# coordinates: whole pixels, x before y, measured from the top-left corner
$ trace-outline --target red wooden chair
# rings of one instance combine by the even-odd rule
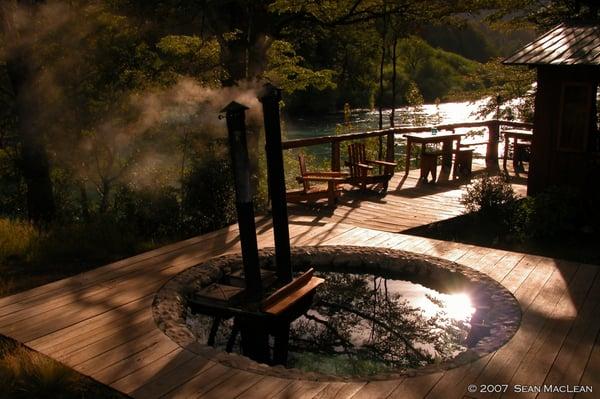
[[[347,180],[349,174],[341,172],[307,172],[305,157],[301,154],[298,156],[300,169],[300,176],[296,177],[297,181],[302,184],[303,189],[287,192],[287,201],[292,203],[309,202],[314,202],[320,199],[327,198],[329,207],[335,207],[337,199],[341,190],[339,186]],[[312,185],[315,183],[324,183],[326,184]]]
[[[366,159],[366,154],[365,145],[361,143],[355,143],[348,145],[349,160],[344,164],[350,168],[350,177],[345,181],[354,186],[358,186],[362,190],[366,190],[367,185],[374,185],[381,184],[383,193],[387,191],[389,181],[393,176],[396,163],[379,160],[370,160]],[[374,166],[383,166],[383,174],[373,174]]]

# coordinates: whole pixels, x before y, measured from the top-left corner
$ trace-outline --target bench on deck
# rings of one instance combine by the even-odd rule
[[[309,299],[311,300],[318,286],[324,283],[324,279],[313,276],[314,272],[313,267],[284,286],[280,288],[262,301],[261,306],[262,311],[269,314],[277,316],[289,311],[302,300]]]
[[[237,286],[219,283],[213,283],[201,289],[189,302],[192,312],[212,316],[213,320],[207,342],[208,346],[214,346],[219,326],[223,320],[234,317],[234,326],[226,346],[226,351],[231,352],[236,338],[240,331],[240,320],[245,320],[246,323],[264,323],[266,330],[277,337],[282,332],[282,327],[291,322],[306,312],[310,306],[316,290],[326,280],[313,276],[315,270],[311,268],[274,292],[262,301],[259,308],[247,309],[242,305],[244,288]]]
[[[293,203],[309,202],[314,202],[320,199],[327,198],[329,207],[335,207],[336,203],[341,191],[339,185],[345,182],[349,174],[341,172],[308,172],[304,156],[301,153],[298,157],[299,160],[300,174],[296,179],[302,185],[302,189],[294,191],[288,191],[286,194],[287,201]],[[314,185],[310,183],[325,183],[326,184]]]

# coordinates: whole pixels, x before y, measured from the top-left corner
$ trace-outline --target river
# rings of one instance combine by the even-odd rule
[[[318,117],[302,118],[284,118],[283,129],[285,139],[296,139],[321,136],[334,135],[338,133],[345,133],[366,131],[378,129],[379,114],[377,110],[353,109],[350,113],[349,122],[344,121],[344,112],[325,114]],[[425,104],[418,108],[412,107],[405,107],[397,108],[395,114],[395,126],[409,126],[414,125],[416,121],[423,125],[453,123],[477,120],[476,111],[485,103],[485,99],[474,102],[452,102],[436,104]],[[327,158],[330,154],[330,145],[319,145],[305,148],[308,152],[319,158]],[[383,113],[383,125],[385,129],[390,126],[389,116],[392,110],[386,109]]]

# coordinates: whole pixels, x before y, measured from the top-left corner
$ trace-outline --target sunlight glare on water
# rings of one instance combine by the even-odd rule
[[[443,299],[446,304],[446,311],[449,316],[455,319],[463,319],[470,318],[476,309],[472,305],[470,297],[464,293],[455,293],[457,294],[442,295],[446,297]]]
[[[388,280],[388,287],[390,291],[401,292],[403,299],[407,300],[411,305],[420,308],[427,317],[431,317],[442,310],[448,317],[453,319],[468,322],[475,311],[470,298],[466,293],[462,293],[446,294],[435,291],[422,285],[400,280]],[[442,307],[432,301],[431,297],[441,302]]]

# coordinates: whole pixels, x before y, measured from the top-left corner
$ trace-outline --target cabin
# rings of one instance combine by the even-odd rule
[[[562,23],[525,46],[502,62],[508,65],[526,65],[537,68],[537,89],[535,104],[533,135],[528,180],[528,195],[534,195],[551,186],[572,186],[586,193],[598,189],[600,174],[600,136],[598,126],[598,88],[600,80],[600,22],[590,23]]]

